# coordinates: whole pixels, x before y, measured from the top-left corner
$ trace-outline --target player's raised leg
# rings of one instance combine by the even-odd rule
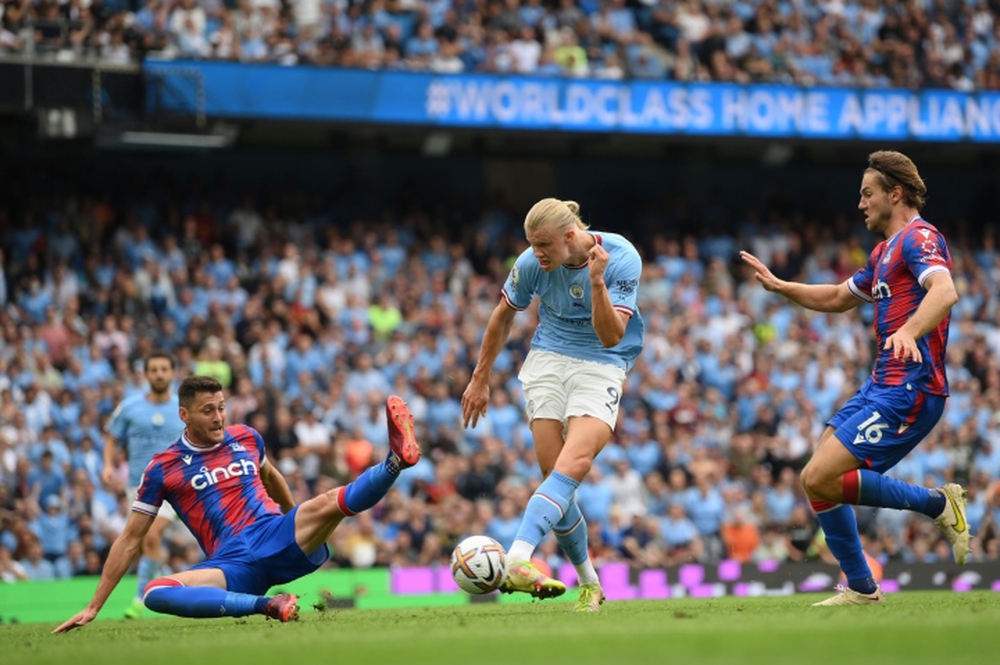
[[[347,486],[336,488],[302,503],[296,512],[295,538],[307,556],[322,547],[342,519],[371,508],[382,499],[395,482],[401,470],[413,466],[419,461],[421,453],[416,437],[413,417],[404,401],[396,395],[391,395],[386,402],[387,427],[390,452],[386,460],[369,468]]]
[[[386,402],[386,409],[388,440],[390,451],[385,461],[366,470],[354,481],[342,489],[338,496],[338,503],[341,510],[345,515],[350,516],[369,509],[382,499],[394,483],[402,469],[408,468],[419,462],[421,451],[415,435],[414,419],[405,402],[399,396],[391,395]]]
[[[955,562],[961,565],[966,562],[970,547],[970,531],[966,515],[967,493],[959,484],[951,483],[938,488],[928,488],[904,482],[869,469],[858,469],[845,474],[842,481],[845,503],[908,510],[920,513],[932,518],[951,544]]]
[[[960,565],[965,564],[969,553],[971,534],[966,512],[967,508],[967,491],[955,483],[949,483],[937,489],[946,499],[944,508],[939,516],[935,518],[935,523],[952,545],[954,561]]]
[[[386,403],[386,411],[389,442],[391,453],[390,457],[395,459],[393,463],[400,469],[411,467],[419,462],[421,451],[415,435],[414,419],[405,402],[400,396],[390,395]]]
[[[954,483],[938,489],[924,488],[891,478],[869,469],[851,469],[841,473],[845,467],[858,463],[828,428],[816,455],[803,472],[803,483],[827,537],[827,542],[848,580],[848,587],[842,594],[821,604],[857,604],[883,601],[881,592],[873,579],[861,548],[852,505],[866,505],[916,511],[933,518],[952,543],[956,562],[964,564],[969,548],[969,534],[965,511],[964,490]]]
[[[827,501],[915,511],[932,518],[951,544],[955,561],[964,565],[969,551],[970,532],[966,516],[965,490],[953,483],[939,488],[927,488],[882,475],[919,444],[938,422],[944,410],[945,398],[900,386],[868,386],[867,390],[863,388],[829,423],[835,429],[832,438],[842,445],[831,447],[847,465],[850,457],[866,461],[838,476],[841,466],[830,465],[815,469],[807,480],[813,487],[813,494]],[[905,409],[906,416],[901,421],[883,414],[900,412]]]
[[[882,475],[921,442],[938,422],[945,408],[945,397],[926,393],[906,386],[868,386],[866,404],[841,422],[840,414],[830,422],[836,429],[834,435],[852,455],[867,462],[847,472],[841,478],[831,477],[826,479],[826,491],[835,494],[841,491],[843,503],[916,511],[932,518],[952,545],[954,560],[964,565],[969,551],[970,532],[966,518],[966,493],[959,485],[952,483],[939,488],[927,488]],[[905,412],[902,420],[883,414]]]

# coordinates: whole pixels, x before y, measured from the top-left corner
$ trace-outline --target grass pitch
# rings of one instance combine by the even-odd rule
[[[0,627],[0,661],[3,665],[40,664],[77,665],[130,663],[136,665],[217,665],[264,663],[271,665],[342,664],[525,664],[655,663],[745,665],[878,663],[911,665],[952,663],[981,664],[1000,662],[1000,593],[907,592],[890,596],[887,605],[873,607],[813,608],[808,606],[823,595],[771,597],[608,602],[598,615],[574,615],[571,603],[553,602],[510,603],[404,610],[334,610],[304,612],[300,623],[280,624],[255,616],[242,619],[187,620],[99,621],[65,635],[49,635],[55,624],[29,624]]]

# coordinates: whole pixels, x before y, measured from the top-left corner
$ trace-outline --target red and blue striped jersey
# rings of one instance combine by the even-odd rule
[[[244,425],[226,427],[224,442],[210,448],[195,447],[183,432],[181,438],[165,450],[155,455],[144,472],[132,510],[152,516],[156,515],[162,501],[168,500],[182,521],[195,536],[207,556],[211,557],[221,544],[253,523],[270,516],[283,514],[277,503],[268,495],[260,476],[260,468],[266,463],[264,439],[257,431]]]
[[[920,364],[909,360],[893,359],[891,350],[884,349],[886,339],[901,328],[915,313],[926,292],[924,285],[926,279],[935,272],[952,271],[952,260],[944,237],[936,228],[919,217],[914,217],[900,232],[878,244],[872,252],[865,267],[857,271],[847,282],[847,286],[856,297],[875,304],[874,324],[878,346],[878,353],[872,374],[874,382],[881,385],[897,385],[910,384],[926,393],[948,396],[945,356],[949,329],[950,313],[929,333],[917,341],[923,360]]]

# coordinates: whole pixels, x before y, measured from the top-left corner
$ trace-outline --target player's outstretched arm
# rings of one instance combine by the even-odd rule
[[[740,251],[741,260],[755,271],[755,279],[768,291],[778,293],[787,299],[807,309],[826,312],[843,312],[860,305],[863,301],[853,294],[847,286],[846,282],[834,285],[828,284],[818,285],[787,281],[777,278],[763,262],[749,252]]]
[[[491,315],[485,331],[478,360],[469,384],[463,394],[461,402],[463,417],[463,427],[476,426],[480,417],[485,415],[489,399],[489,378],[495,361],[506,342],[512,329],[514,315],[518,312],[507,304],[502,298]]]
[[[123,531],[112,545],[108,558],[104,566],[97,590],[87,607],[52,631],[54,633],[63,633],[85,625],[94,620],[112,592],[140,552],[142,540],[150,528],[155,517],[133,511],[130,516]]]

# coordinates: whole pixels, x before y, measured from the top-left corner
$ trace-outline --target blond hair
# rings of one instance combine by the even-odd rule
[[[525,218],[524,225],[525,231],[536,230],[546,227],[561,229],[572,226],[584,230],[588,229],[589,225],[585,224],[579,216],[580,205],[574,201],[564,201],[554,198],[547,198],[539,201],[529,210]]]
[[[904,154],[894,151],[877,151],[869,154],[867,170],[876,174],[884,191],[888,192],[898,185],[902,187],[904,203],[918,211],[922,209],[925,203],[927,188],[912,160]]]

